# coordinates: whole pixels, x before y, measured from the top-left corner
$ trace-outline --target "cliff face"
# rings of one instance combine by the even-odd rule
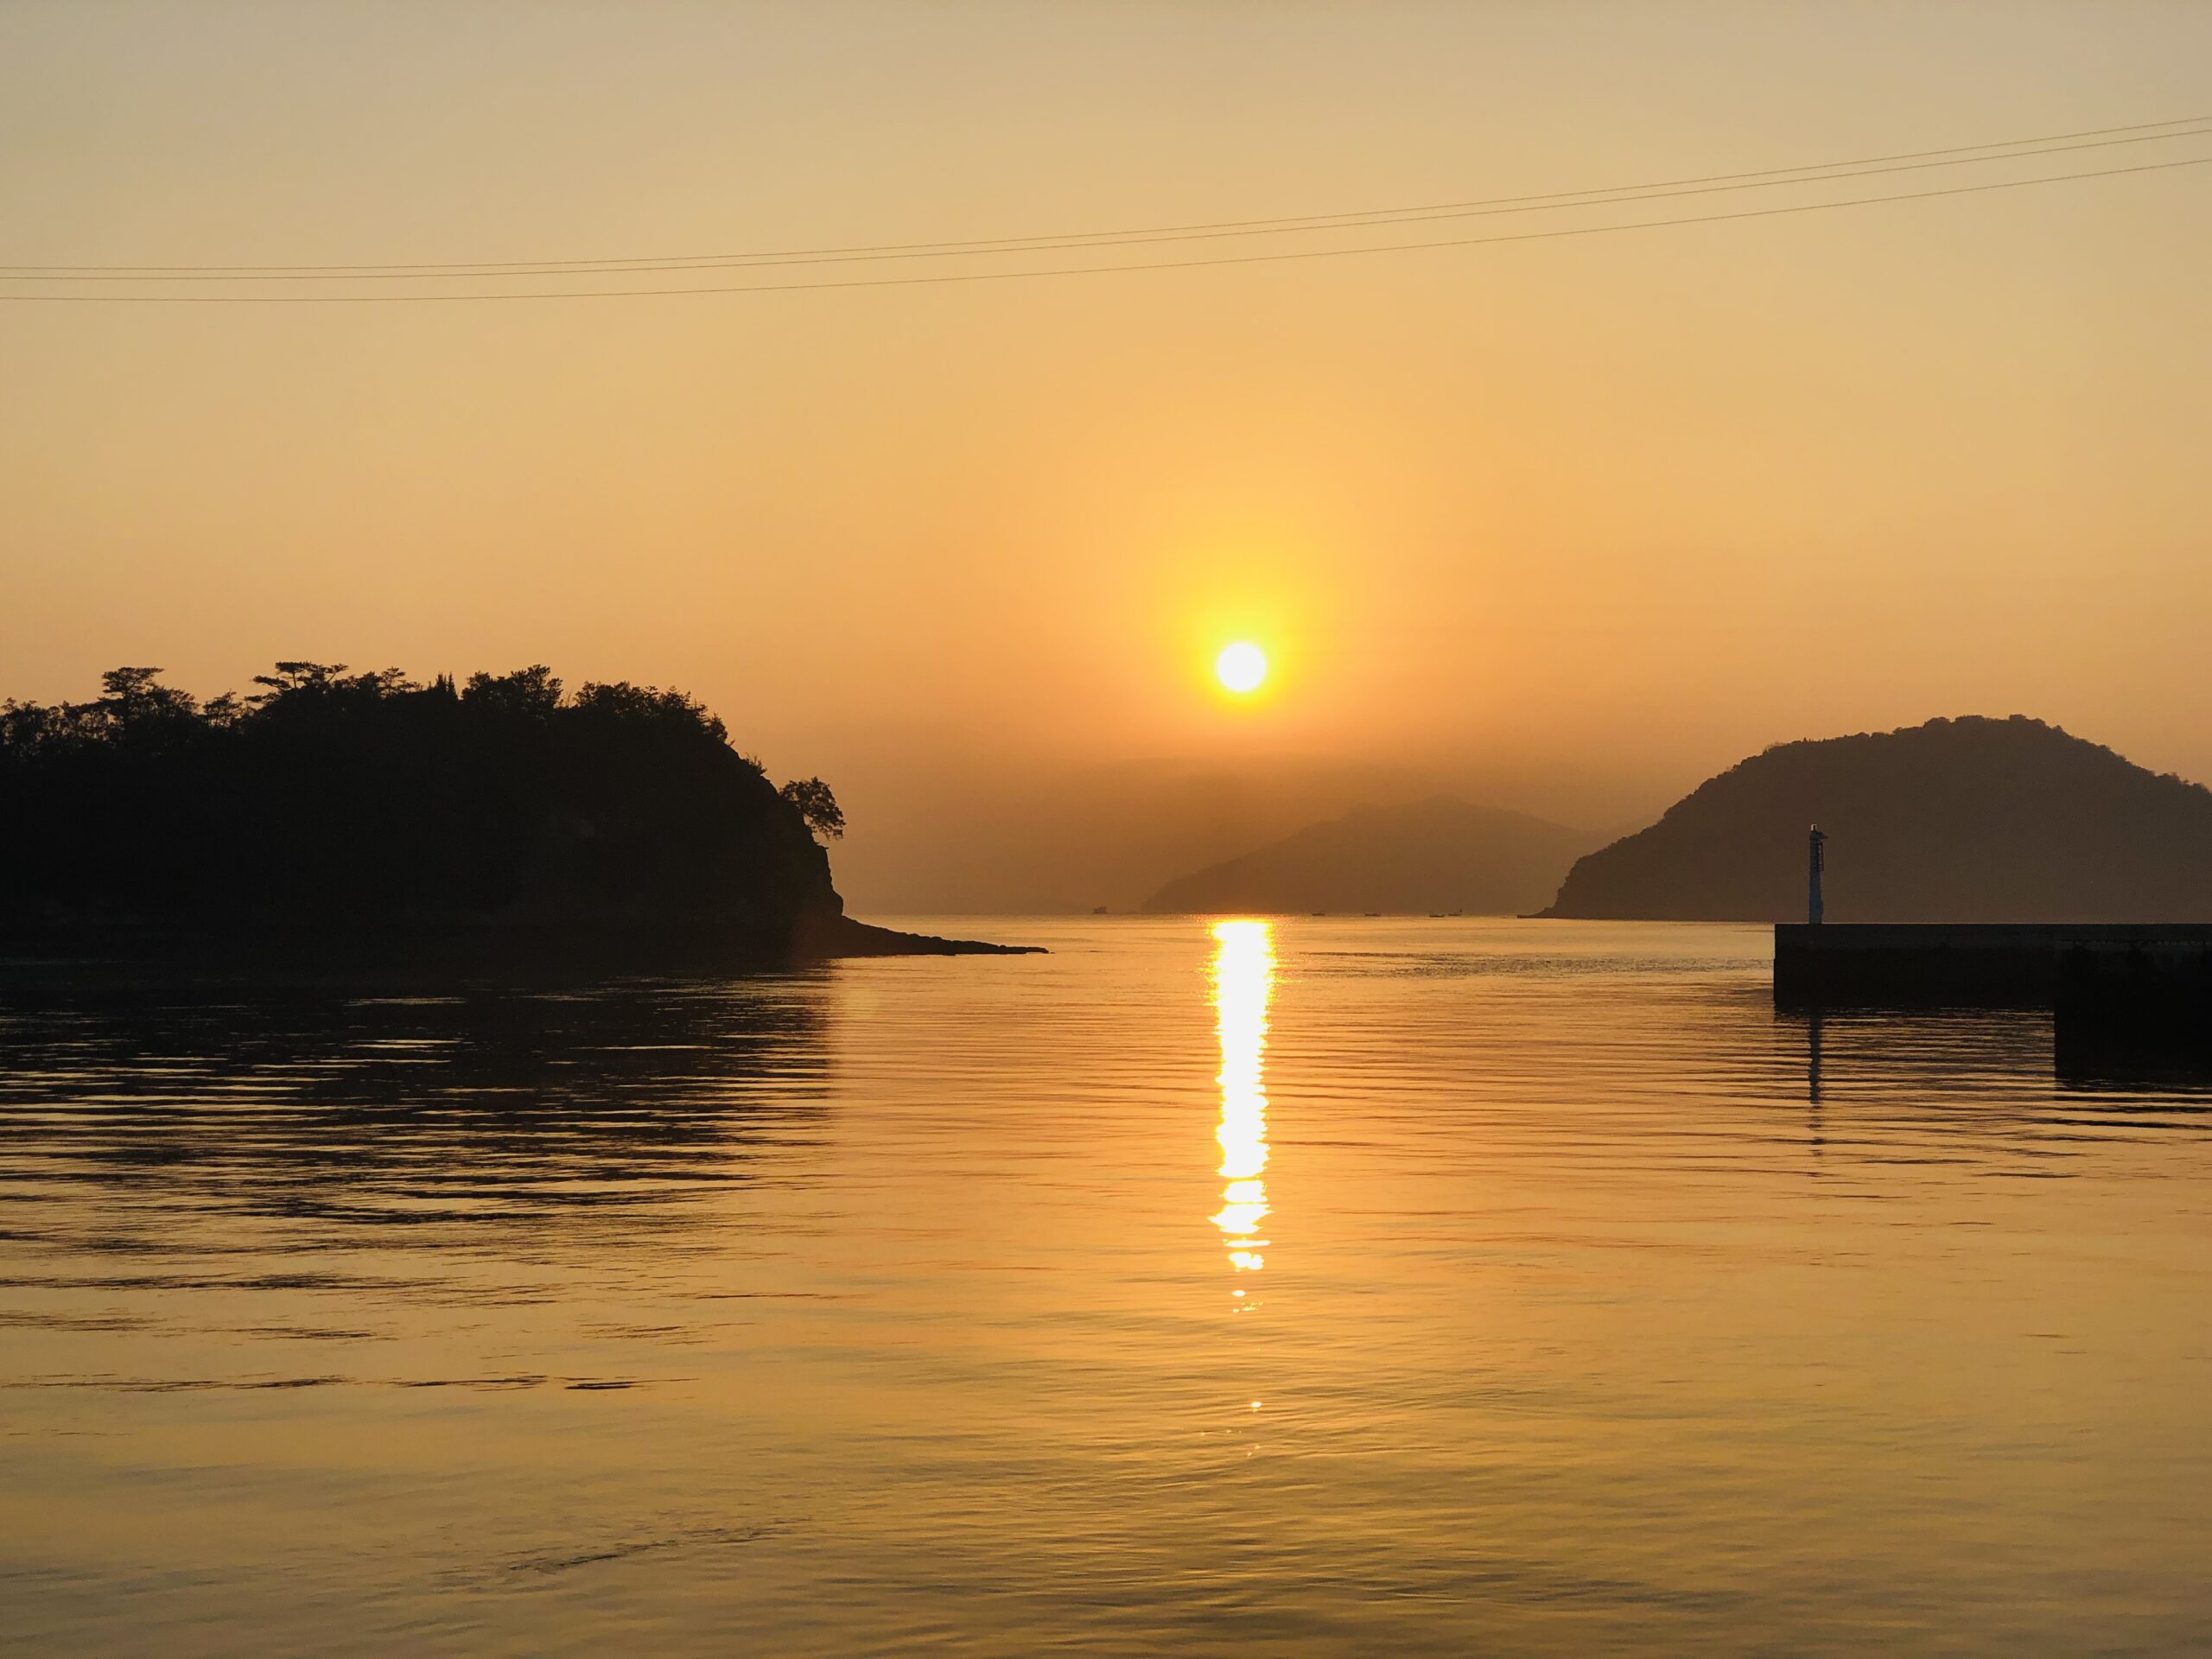
[[[1788,743],[1743,761],[1680,800],[1656,824],[1579,860],[1545,916],[1766,922],[1804,919],[1808,827],[1816,822],[1829,836],[1825,904],[1829,921],[2191,921],[2212,918],[2212,791],[2142,769],[2109,750],[2038,721],[2016,717],[1939,720],[1894,732]]]
[[[199,706],[139,671],[118,671],[100,702],[48,709],[11,703],[0,715],[0,923],[19,930],[149,928],[211,934],[302,927],[373,931],[416,927],[526,930],[548,938],[579,930],[681,928],[771,955],[787,950],[797,931],[841,912],[826,857],[798,809],[727,741],[720,721],[683,696],[627,686],[588,686],[571,700],[543,670],[417,688],[392,675],[343,677],[315,665],[289,664],[255,702]]]
[[[1338,819],[1307,827],[1287,838],[1166,884],[1147,902],[1146,910],[1157,912],[1429,912],[1459,910],[1478,914],[1521,914],[1549,898],[1567,865],[1595,839],[1588,834],[1514,812],[1439,797],[1408,805],[1359,808]]]

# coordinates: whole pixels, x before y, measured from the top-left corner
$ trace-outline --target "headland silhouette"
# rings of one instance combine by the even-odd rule
[[[732,747],[722,721],[684,693],[616,682],[587,683],[571,696],[545,665],[416,683],[396,670],[348,674],[343,665],[289,660],[254,678],[255,692],[200,702],[142,666],[110,671],[99,699],[81,703],[6,702],[0,717],[0,928],[18,948],[131,952],[289,940],[311,949],[435,936],[456,947],[774,963],[847,954],[990,950],[997,947],[894,933],[845,918],[823,842],[843,832],[835,794],[817,778],[773,785],[760,765]]]
[[[1650,826],[1578,860],[1544,917],[1789,923],[1805,916],[1807,825],[1817,823],[1834,842],[1827,911],[1829,922],[2166,923],[2212,919],[2212,791],[2177,777],[2153,773],[2103,747],[2029,717],[1936,719],[1910,728],[1777,745],[1700,785]]]

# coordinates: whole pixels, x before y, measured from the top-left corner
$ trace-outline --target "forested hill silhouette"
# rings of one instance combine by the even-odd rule
[[[1760,921],[1804,919],[1808,827],[1829,832],[1825,912],[1829,921],[2212,921],[2212,791],[2171,775],[2154,774],[2104,747],[2033,719],[1938,718],[1914,728],[1783,744],[1738,764],[1675,804],[1656,824],[1579,860],[1544,916]]]
[[[199,702],[145,667],[111,671],[96,702],[0,704],[0,925],[19,938],[193,939],[306,930],[335,938],[425,929],[579,944],[598,938],[677,934],[729,954],[763,958],[900,948],[901,937],[846,920],[818,835],[836,836],[844,825],[833,795],[817,779],[777,785],[728,743],[722,722],[680,691],[589,683],[571,696],[545,666],[417,685],[395,670],[347,675],[342,666],[289,661],[254,680],[256,693]]]
[[[1513,811],[1481,806],[1444,795],[1406,804],[1359,807],[1341,817],[1309,826],[1281,840],[1167,883],[1144,905],[1154,912],[1456,912],[1510,916],[1524,912],[1552,895],[1572,861],[1602,837]]]

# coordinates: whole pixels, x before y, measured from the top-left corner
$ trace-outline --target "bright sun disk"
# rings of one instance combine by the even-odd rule
[[[1255,645],[1247,641],[1237,641],[1223,648],[1215,663],[1215,673],[1221,685],[1230,692],[1242,695],[1255,690],[1266,679],[1268,665],[1264,652]]]

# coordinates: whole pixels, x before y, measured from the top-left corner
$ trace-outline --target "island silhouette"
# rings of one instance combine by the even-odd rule
[[[1806,917],[1808,827],[1827,831],[1826,918],[1831,922],[2171,922],[2212,919],[2212,791],[2175,776],[2153,773],[2105,747],[2025,715],[1936,719],[1909,728],[1782,744],[1737,764],[1673,804],[1656,823],[1579,859],[1542,916],[1622,919],[1801,921]]]
[[[817,778],[773,784],[758,762],[733,748],[722,721],[684,693],[619,682],[586,683],[571,695],[545,665],[418,683],[395,669],[348,674],[344,665],[289,660],[253,678],[254,692],[200,702],[145,666],[112,669],[92,702],[0,704],[0,931],[14,950],[119,953],[286,941],[310,951],[394,938],[591,957],[639,951],[645,959],[783,963],[841,955],[1000,951],[1007,947],[898,933],[846,918],[823,843],[845,828],[834,793]]]
[[[1517,812],[1440,795],[1400,805],[1366,805],[1166,883],[1143,906],[1153,912],[1430,912],[1455,911],[1480,915],[1516,915],[1547,902],[1577,856],[1596,846],[1603,836]]]

